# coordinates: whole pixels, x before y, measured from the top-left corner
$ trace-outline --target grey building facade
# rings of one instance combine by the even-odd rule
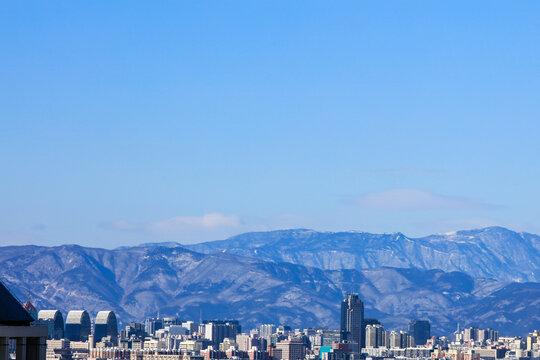
[[[358,294],[348,294],[346,298],[342,301],[341,308],[341,339],[344,340],[357,343],[360,349],[361,348],[365,347],[364,320],[364,307],[363,302],[359,299]]]

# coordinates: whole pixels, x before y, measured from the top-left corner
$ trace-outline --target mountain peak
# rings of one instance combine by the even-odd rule
[[[494,226],[479,229],[465,230],[416,238],[408,237],[400,232],[381,234],[374,234],[362,232],[321,232],[305,229],[295,229],[241,234],[225,240],[199,244],[185,247],[198,252],[211,253],[226,251],[232,254],[252,257],[277,262],[286,262],[332,270],[343,269],[355,269],[359,270],[384,266],[401,268],[440,269],[447,271],[460,271],[474,277],[491,278],[507,281],[519,279],[523,281],[540,281],[540,247],[536,236],[525,236],[500,226]],[[484,259],[479,263],[478,258]]]

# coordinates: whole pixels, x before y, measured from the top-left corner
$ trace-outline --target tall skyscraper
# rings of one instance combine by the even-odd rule
[[[276,328],[275,325],[271,324],[264,324],[260,326],[260,337],[263,338],[267,339],[273,334],[276,332]]]
[[[100,311],[97,315],[95,320],[94,327],[94,340],[99,343],[105,337],[110,337],[113,343],[117,344],[118,331],[117,320],[115,315],[113,311]]]
[[[359,299],[358,294],[348,294],[346,299],[344,299],[341,305],[341,339],[357,343],[360,349],[361,348],[365,347],[364,320],[364,307],[362,301]]]
[[[430,324],[428,320],[412,320],[409,325],[409,335],[413,337],[415,345],[419,346],[420,345],[424,345],[430,337]]]

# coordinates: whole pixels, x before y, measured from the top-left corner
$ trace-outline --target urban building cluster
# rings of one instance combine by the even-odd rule
[[[39,336],[31,334],[32,344],[42,344],[23,353],[21,337],[9,335],[4,342],[0,336],[1,360],[106,360],[110,359],[129,360],[355,360],[498,360],[540,360],[540,333],[535,331],[525,338],[517,337],[500,337],[497,331],[472,327],[456,332],[449,337],[432,337],[429,320],[412,320],[406,331],[387,331],[378,320],[364,317],[364,306],[357,294],[349,294],[341,303],[340,329],[313,328],[295,329],[282,325],[265,324],[245,332],[237,320],[184,321],[173,317],[162,317],[148,318],[144,323],[132,322],[119,331],[116,317],[113,311],[99,311],[93,319],[86,310],[69,310],[65,323],[61,312],[57,310],[37,310],[28,302],[22,307],[28,317],[23,325],[24,329],[39,329]]]

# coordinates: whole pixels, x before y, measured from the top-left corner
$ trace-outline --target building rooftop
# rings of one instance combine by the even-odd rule
[[[32,321],[34,320],[24,307],[20,303],[18,299],[14,296],[2,281],[0,281],[0,325],[23,326],[29,326]]]

